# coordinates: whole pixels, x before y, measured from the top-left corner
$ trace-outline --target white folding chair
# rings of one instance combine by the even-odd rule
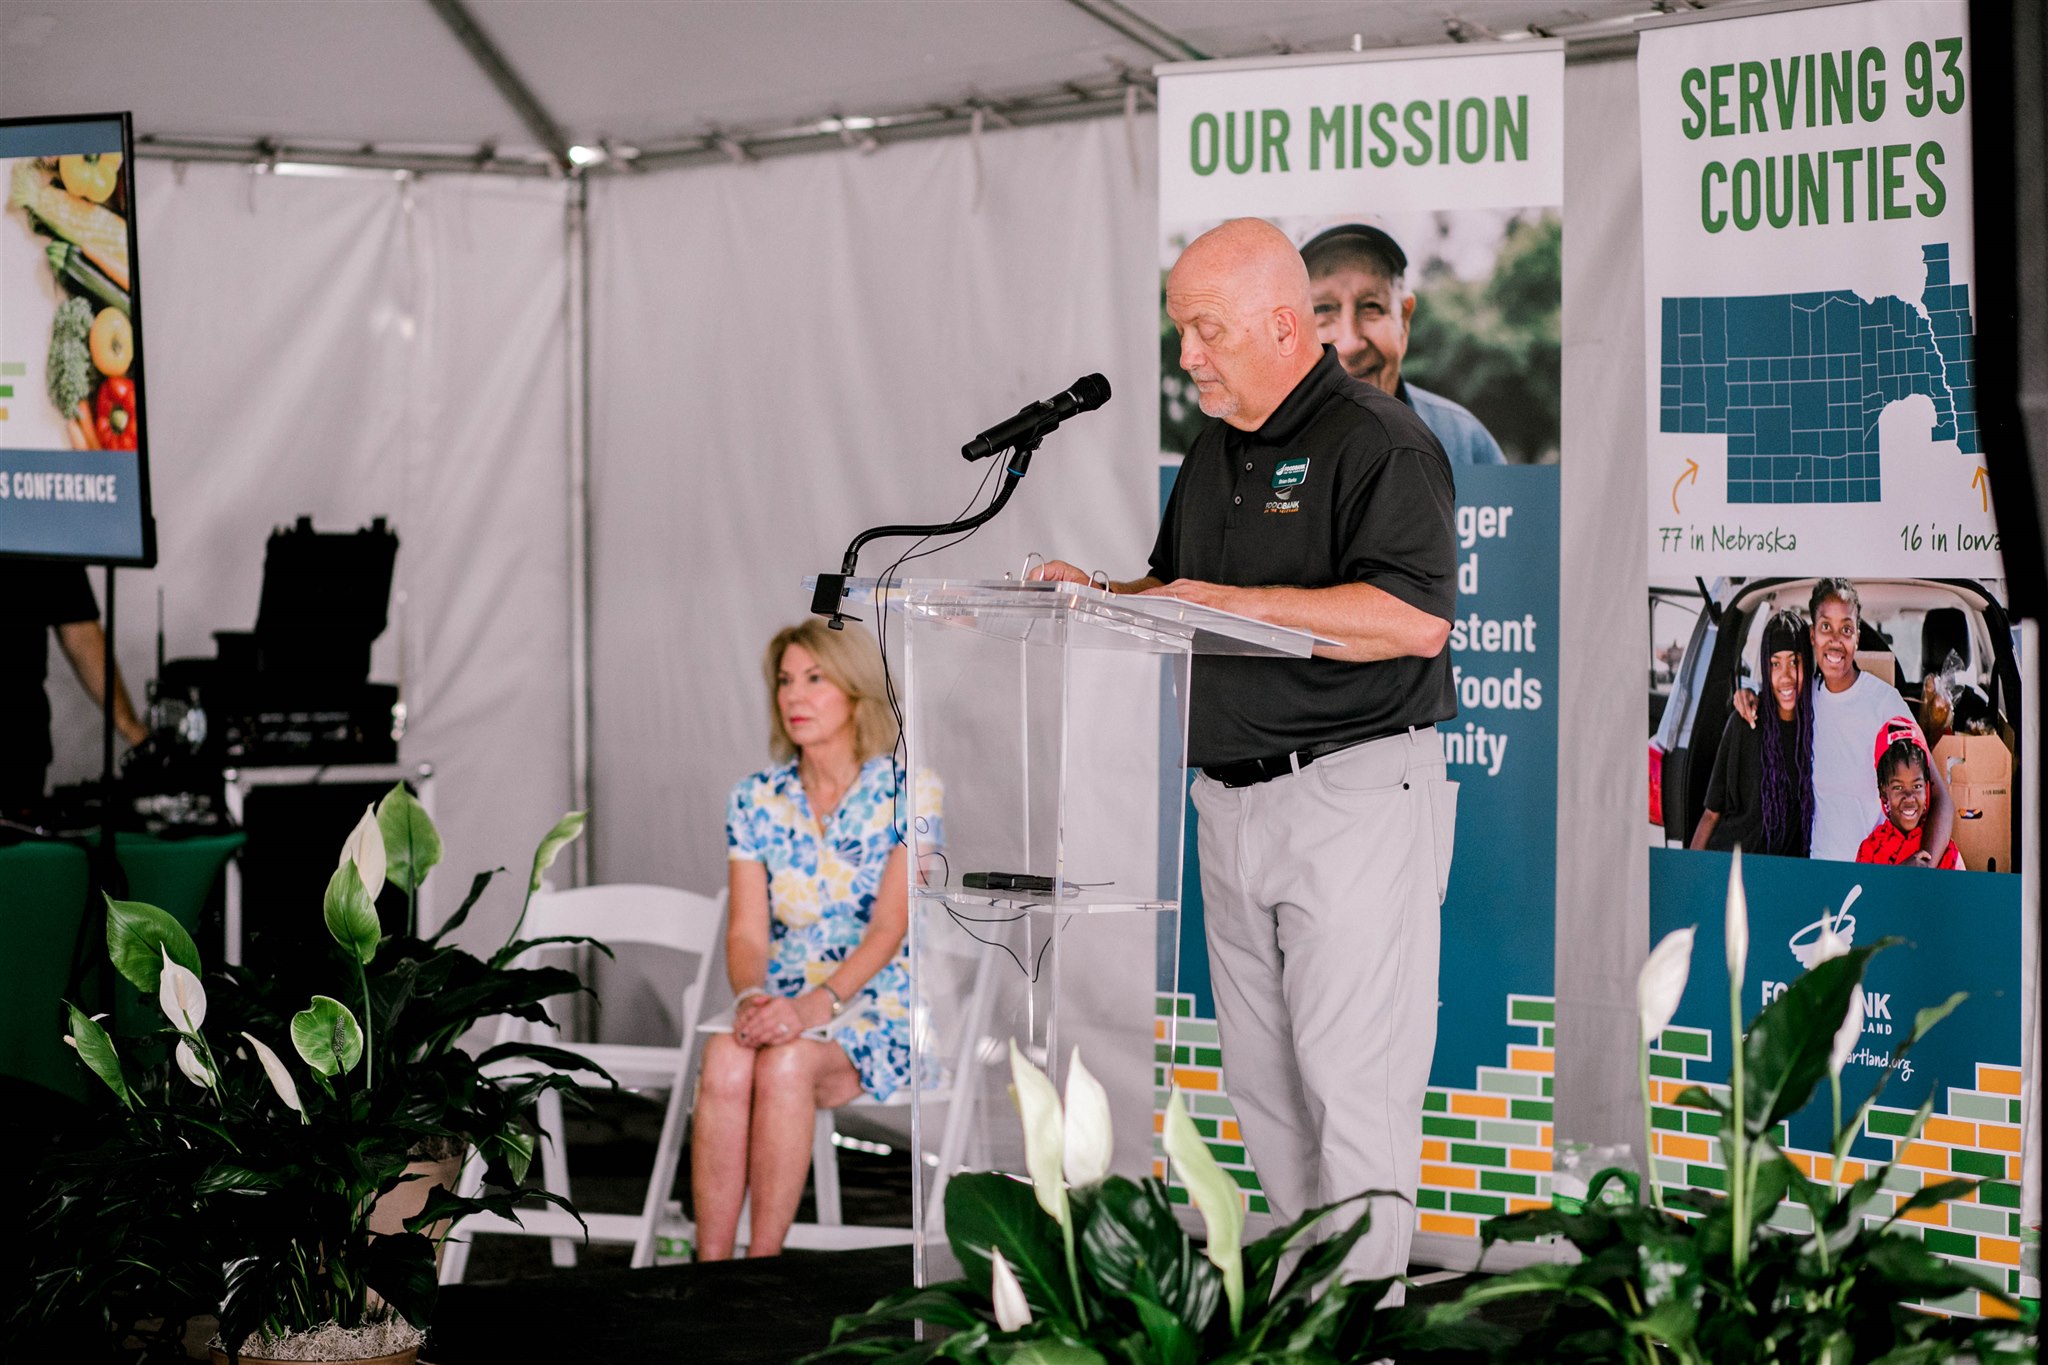
[[[697,1061],[696,1032],[704,986],[724,926],[725,892],[713,897],[652,885],[615,885],[535,893],[522,933],[531,938],[565,934],[588,934],[616,950],[631,945],[661,947],[695,955],[674,1014],[681,1034],[672,1047],[564,1041],[555,1029],[506,1016],[501,1022],[496,1042],[530,1041],[565,1048],[603,1067],[621,1086],[668,1091],[666,1110],[646,1197],[639,1215],[583,1213],[590,1241],[632,1244],[634,1268],[652,1265],[658,1224],[676,1176],[687,1124]],[[478,1214],[459,1223],[444,1248],[440,1277],[443,1283],[460,1283],[466,1268],[470,1241],[478,1233],[549,1236],[552,1240],[552,1259],[557,1266],[572,1266],[585,1228],[561,1208],[521,1210],[519,1223],[491,1214]],[[538,1102],[544,1189],[567,1198],[571,1190],[560,1094],[550,1090]],[[462,1174],[463,1190],[471,1195],[482,1185],[483,1161],[473,1154]],[[545,1069],[530,1061],[513,1060],[491,1070],[498,1075],[532,1074]]]
[[[927,1228],[942,1229],[945,1188],[952,1175],[962,1168],[981,1091],[976,1074],[987,1030],[995,949],[983,948],[979,954],[967,1007],[961,1015],[948,1069],[938,1085],[922,1090],[921,1106],[946,1105],[936,1170],[930,1171],[925,1206]],[[819,1109],[814,1126],[812,1169],[816,1223],[794,1225],[785,1244],[795,1246],[869,1245],[879,1241],[909,1242],[912,1238],[907,1230],[845,1229],[835,1139],[837,1128],[834,1110]],[[851,1110],[908,1108],[913,1100],[908,1088],[881,1102],[864,1093],[843,1108]]]

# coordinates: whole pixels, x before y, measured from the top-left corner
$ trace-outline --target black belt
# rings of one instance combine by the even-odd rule
[[[1248,787],[1305,768],[1318,759],[1367,743],[1408,733],[1405,729],[1386,734],[1310,746],[1285,754],[1204,767],[1202,773],[1229,788]]]

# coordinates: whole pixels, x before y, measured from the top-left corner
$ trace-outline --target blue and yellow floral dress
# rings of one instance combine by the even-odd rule
[[[771,941],[765,989],[790,998],[823,983],[858,944],[867,929],[883,871],[911,816],[910,801],[896,802],[897,766],[889,755],[870,759],[821,830],[800,779],[795,759],[748,776],[735,785],[728,802],[727,839],[730,859],[762,863],[767,872]],[[883,1101],[910,1084],[910,994],[907,942],[898,956],[878,971],[828,1027],[829,1036],[846,1051],[866,1091]],[[936,776],[924,775],[918,781],[919,806],[936,814],[942,796]],[[937,848],[942,841],[935,814],[920,845]]]

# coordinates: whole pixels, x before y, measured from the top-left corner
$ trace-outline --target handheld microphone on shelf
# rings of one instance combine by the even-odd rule
[[[1008,450],[1013,457],[1004,465],[1004,479],[989,505],[974,515],[950,523],[931,525],[884,525],[865,530],[848,545],[838,574],[818,574],[811,607],[813,614],[828,617],[831,628],[842,629],[846,617],[840,610],[848,579],[855,575],[858,553],[867,542],[880,538],[940,536],[974,530],[998,514],[1028,470],[1033,456],[1043,438],[1070,417],[1101,407],[1111,396],[1110,384],[1100,373],[1085,375],[1064,391],[1026,406],[1013,416],[981,433],[962,447],[962,456],[972,462]]]
[[[1099,408],[1111,397],[1110,385],[1100,373],[1080,377],[1067,389],[1046,399],[1029,404],[1013,416],[987,429],[961,448],[963,457],[971,462],[986,458],[1027,441],[1036,442],[1070,417]]]

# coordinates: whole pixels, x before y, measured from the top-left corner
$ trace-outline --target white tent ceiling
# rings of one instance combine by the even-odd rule
[[[540,139],[462,45],[442,10],[464,10],[570,142],[650,148],[697,146],[712,132],[739,135],[981,100],[995,104],[1076,87],[1113,97],[1125,71],[1142,75],[1162,59],[1301,51],[1407,46],[1624,24],[1673,0],[1048,0],[469,0],[461,6],[420,0],[0,0],[0,116],[133,109],[139,134],[174,140],[271,141],[288,146],[473,153],[487,144],[512,163],[539,156]]]

